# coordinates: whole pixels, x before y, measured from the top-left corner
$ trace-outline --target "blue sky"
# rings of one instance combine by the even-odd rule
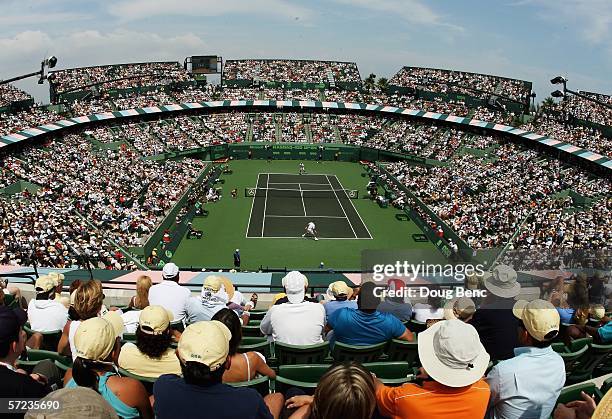
[[[533,81],[540,100],[553,90],[548,80],[557,74],[567,75],[570,88],[612,94],[612,0],[606,0],[332,0],[185,0],[174,2],[162,0],[3,0],[0,18],[0,76],[5,78],[35,70],[42,57],[52,53],[60,59],[58,68],[125,62],[172,59],[181,61],[191,54],[218,54],[226,58],[318,58],[356,61],[363,76],[372,72],[388,78],[404,65],[450,68],[514,77]],[[42,100],[45,92],[33,81],[19,83]]]

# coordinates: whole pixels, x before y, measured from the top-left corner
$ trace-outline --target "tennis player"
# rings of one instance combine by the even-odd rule
[[[303,162],[300,162],[299,167],[299,174],[301,175],[306,173],[305,168],[305,166]]]
[[[306,237],[307,235],[314,238],[315,242],[319,239],[317,238],[318,233],[316,229],[315,223],[311,221],[312,222],[309,222],[305,228],[306,233],[303,234],[302,237]]]

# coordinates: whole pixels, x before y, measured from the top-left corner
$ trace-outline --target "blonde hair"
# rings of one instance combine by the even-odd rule
[[[370,419],[376,406],[375,387],[374,380],[370,372],[358,363],[352,362],[334,366],[321,377],[314,394],[314,399],[311,418],[318,419],[346,417],[353,419]]]
[[[74,308],[81,320],[86,320],[90,318],[96,317],[103,305],[104,296],[101,282],[97,280],[90,280],[80,285],[75,292]]]
[[[137,280],[136,295],[134,301],[134,307],[139,309],[143,309],[149,305],[148,294],[150,289],[152,285],[152,281],[150,277],[146,275],[141,275]]]

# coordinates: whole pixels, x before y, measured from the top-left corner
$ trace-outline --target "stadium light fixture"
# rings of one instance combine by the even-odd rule
[[[563,98],[565,97],[565,93],[559,90],[556,90],[551,93],[551,95],[552,97],[557,98]]]
[[[58,60],[56,56],[50,56],[41,62],[41,67],[39,71],[34,72],[11,78],[10,79],[0,80],[0,85],[2,85],[17,81],[31,77],[35,76],[39,77],[38,83],[42,85],[47,78],[46,70],[53,68],[57,65]]]
[[[568,79],[561,76],[558,76],[550,80],[551,84],[555,85],[558,84],[563,84],[567,83]]]

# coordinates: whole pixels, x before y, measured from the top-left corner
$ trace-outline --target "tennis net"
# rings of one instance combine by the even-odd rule
[[[324,189],[318,190],[271,188],[245,188],[245,197],[256,197],[279,198],[287,199],[294,198],[318,199],[316,198],[327,199],[346,198],[353,199],[357,199],[359,194],[359,190],[341,189]]]

